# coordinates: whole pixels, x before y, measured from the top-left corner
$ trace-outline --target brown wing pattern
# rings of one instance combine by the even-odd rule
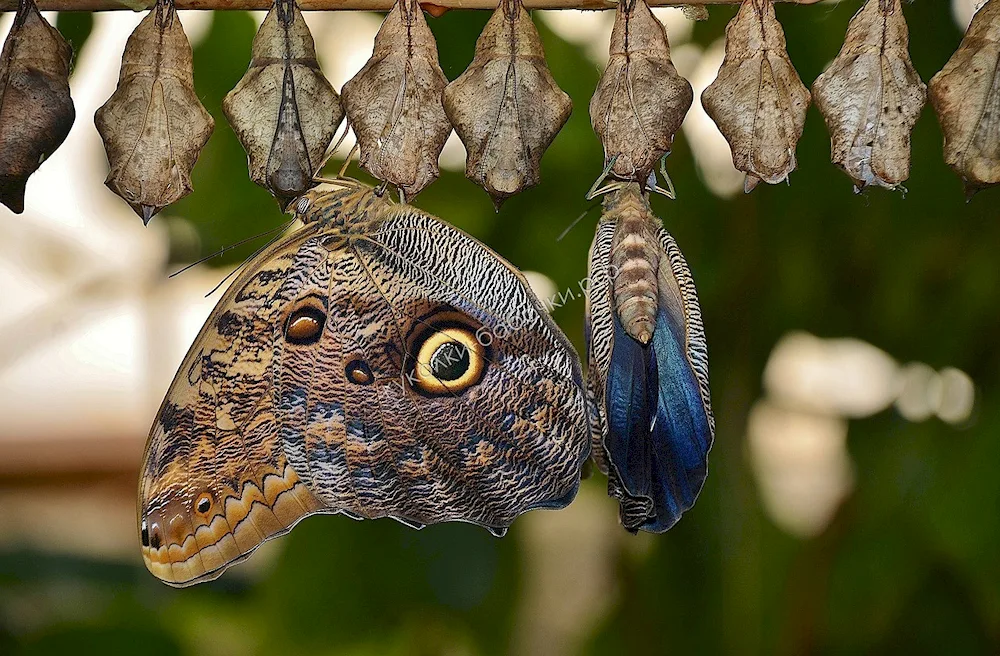
[[[302,217],[308,226],[255,259],[222,299],[198,337],[168,393],[147,444],[139,507],[144,556],[150,571],[170,584],[183,585],[213,578],[268,538],[288,531],[300,518],[317,512],[342,513],[355,518],[392,517],[411,526],[454,520],[481,524],[500,536],[518,515],[536,507],[563,507],[574,497],[589,447],[583,388],[576,354],[515,270],[482,244],[432,217],[405,206],[396,207],[367,195],[361,202],[327,204],[338,212]]]
[[[287,530],[301,517],[322,507],[289,466],[273,435],[276,422],[271,375],[276,320],[282,304],[282,296],[297,271],[306,270],[298,249],[309,229],[282,242],[261,254],[231,286],[207,321],[173,381],[148,438],[139,490],[140,528],[143,554],[150,571],[163,580],[179,584],[212,577],[227,565],[246,556],[267,537]]]

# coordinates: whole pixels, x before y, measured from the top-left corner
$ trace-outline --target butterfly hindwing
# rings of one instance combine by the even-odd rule
[[[295,377],[307,366],[320,366],[327,382],[309,388],[307,407],[295,411],[305,422],[305,440],[286,449],[297,470],[310,472],[311,488],[330,507],[345,507],[358,516],[388,516],[422,524],[451,520],[471,521],[500,532],[518,515],[533,508],[563,506],[576,493],[580,467],[588,452],[583,385],[574,352],[516,271],[478,242],[432,217],[409,208],[399,208],[375,230],[332,252],[327,328],[311,360],[290,360],[278,375]],[[426,359],[421,349],[440,331],[457,331],[481,352],[482,379],[469,387],[444,385],[426,390],[419,381]],[[343,375],[353,367],[372,372],[372,380],[351,384]],[[306,397],[302,384],[293,396]]]

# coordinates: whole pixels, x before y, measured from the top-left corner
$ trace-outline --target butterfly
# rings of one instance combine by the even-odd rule
[[[714,420],[710,403],[707,351],[700,309],[692,277],[677,244],[652,211],[643,188],[636,182],[618,182],[606,188],[603,213],[591,248],[587,302],[588,396],[595,462],[609,476],[609,494],[619,500],[621,523],[630,531],[665,532],[694,504],[707,476],[707,457],[714,438]]]
[[[165,397],[146,444],[139,487],[138,517],[142,555],[149,570],[166,583],[181,586],[215,578],[227,567],[248,557],[263,541],[288,532],[301,518],[318,513],[339,513],[355,519],[390,517],[413,527],[445,521],[474,522],[500,537],[518,515],[535,508],[562,508],[574,498],[590,448],[585,392],[577,354],[514,267],[475,239],[436,218],[357,182],[342,180],[317,186],[295,201],[293,210],[304,226],[254,257],[220,300],[191,347]]]

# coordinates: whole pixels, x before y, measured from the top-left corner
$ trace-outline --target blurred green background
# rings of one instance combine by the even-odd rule
[[[687,137],[680,134],[668,164],[679,200],[653,199],[654,206],[685,253],[698,286],[710,350],[712,392],[718,427],[707,484],[696,507],[666,535],[631,537],[619,528],[600,474],[585,481],[579,502],[561,513],[532,513],[499,541],[473,525],[440,525],[416,532],[390,521],[355,522],[339,517],[308,518],[255,566],[228,571],[220,580],[183,590],[168,589],[146,572],[137,554],[126,562],[54,553],[25,544],[0,551],[0,654],[111,653],[176,654],[607,654],[1000,653],[1000,191],[985,191],[966,204],[959,180],[942,162],[940,127],[927,106],[913,134],[913,164],[907,192],[853,194],[850,180],[829,162],[829,135],[817,110],[811,107],[791,183],[719,199],[701,181]],[[765,509],[747,451],[747,413],[763,393],[761,372],[780,337],[800,329],[824,337],[849,336],[872,343],[900,360],[963,369],[977,385],[975,412],[959,427],[934,419],[911,423],[892,408],[849,424],[848,449],[853,462],[853,490],[818,534],[800,537],[778,525]],[[602,153],[590,127],[586,108],[601,71],[582,51],[537,20],[553,75],[574,100],[575,113],[544,158],[541,185],[510,200],[496,214],[487,195],[458,172],[445,172],[415,203],[474,234],[522,269],[542,272],[563,290],[583,280],[597,209],[558,242],[562,230],[590,205],[582,197],[602,167]],[[185,262],[277,225],[283,218],[267,192],[248,182],[244,154],[221,112],[221,100],[245,72],[255,22],[244,12],[218,12],[194,52],[197,91],[216,119],[217,128],[194,171],[194,192],[155,220],[194,226],[200,240],[178,239],[173,259]],[[792,61],[808,86],[838,52],[857,1],[778,9]],[[945,0],[919,0],[906,6],[914,63],[925,82],[944,65],[962,38]],[[488,12],[451,12],[431,21],[445,74],[452,80],[465,69]],[[694,26],[690,42],[705,47],[720,37],[735,8],[720,7]],[[576,298],[555,309],[554,316],[582,353],[583,299]],[[77,49],[86,45],[91,15],[64,13],[57,23]],[[229,252],[217,264],[237,263],[254,249],[252,244]]]

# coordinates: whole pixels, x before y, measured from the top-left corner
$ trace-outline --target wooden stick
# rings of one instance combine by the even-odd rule
[[[143,11],[155,5],[155,0],[36,0],[37,7],[43,11],[95,11],[124,10]],[[298,0],[300,10],[354,10],[389,11],[395,0]],[[271,0],[175,0],[176,8],[180,10],[268,10],[271,5]],[[617,3],[612,0],[524,0],[524,5],[529,9],[576,9],[597,10],[614,9]],[[423,7],[432,13],[446,9],[496,9],[497,0],[435,0],[421,3]],[[678,6],[686,4],[711,5],[726,5],[739,4],[740,0],[649,0],[650,6]],[[0,0],[0,11],[13,11],[17,9],[18,0]],[[808,5],[816,3],[821,0],[775,0],[783,3]]]

